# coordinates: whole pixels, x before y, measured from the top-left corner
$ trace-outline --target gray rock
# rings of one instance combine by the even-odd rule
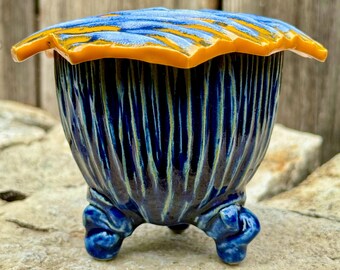
[[[84,184],[77,187],[57,187],[52,189],[46,188],[37,192],[29,198],[23,201],[19,201],[8,203],[0,208],[0,216],[4,219],[15,224],[19,224],[23,227],[31,228],[32,230],[45,232],[62,231],[69,233],[76,231],[83,231],[82,222],[78,219],[82,216],[82,211],[87,204],[86,198],[87,186]]]
[[[298,184],[302,181],[313,171],[320,165],[320,153],[322,142],[322,138],[319,136],[289,129],[281,125],[276,124],[274,128],[269,147],[264,159],[256,173],[247,186],[247,201],[253,203],[273,196],[279,193],[290,189]]]
[[[38,127],[34,126],[28,126],[21,123],[13,121],[8,119],[0,118],[0,150],[4,148],[8,147],[12,145],[23,144],[28,144],[34,141],[42,139],[46,134],[44,130]]]
[[[0,100],[0,150],[8,147],[13,145],[24,144],[29,144],[34,141],[40,140],[46,135],[46,131],[53,127],[58,121],[46,112],[37,108],[15,102],[9,101]]]
[[[309,177],[298,186],[289,191],[280,194],[264,202],[264,204],[273,207],[295,211],[308,215],[318,217],[324,217],[336,220],[340,222],[340,153],[332,159],[312,173]]]
[[[45,138],[40,141],[32,143],[28,145],[18,145],[6,148],[0,151],[0,172],[7,172],[5,173],[0,173],[0,192],[13,191],[19,192],[28,196],[39,190],[46,188],[50,188],[66,186],[79,186],[85,182],[74,160],[62,133],[60,126],[56,126]]]
[[[51,142],[51,144],[57,145],[65,151],[70,152],[70,148],[68,143],[66,140],[63,129],[61,123],[58,123],[58,124],[52,127],[47,134],[45,138],[45,141],[47,141]]]
[[[12,101],[4,100],[0,100],[0,118],[6,119],[12,122],[18,122],[28,126],[34,126],[39,127],[45,130],[49,129],[57,123],[57,120],[48,113],[47,112],[32,106],[26,105]]]
[[[137,228],[133,235],[125,240],[117,258],[108,262],[101,262],[93,260],[86,252],[83,245],[83,237],[84,231],[81,224],[81,213],[86,204],[85,197],[85,186],[71,188],[44,189],[23,201],[14,202],[0,207],[0,269],[75,269],[79,270],[130,269],[224,269],[229,268],[220,261],[216,254],[213,240],[208,237],[201,231],[191,226],[188,230],[181,235],[174,234],[165,227],[146,224]],[[286,211],[255,206],[251,206],[252,211],[256,213],[262,222],[262,233],[249,245],[247,260],[232,269],[287,269],[288,264],[290,269],[340,269],[340,244],[338,240],[340,236],[339,223],[322,218],[318,219]]]

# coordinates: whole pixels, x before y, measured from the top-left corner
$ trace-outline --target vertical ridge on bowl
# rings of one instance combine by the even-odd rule
[[[239,204],[243,204],[243,195],[245,186],[255,172],[263,157],[268,144],[275,117],[277,100],[279,93],[283,52],[266,57],[235,53],[216,57],[192,69],[182,69],[125,59],[103,59],[72,65],[56,53],[55,64],[59,104],[63,126],[74,156],[90,187],[110,199],[112,204],[123,212],[134,212],[134,216],[139,215],[140,220],[157,224],[175,225],[182,223],[194,224],[199,216],[228,200],[229,195],[236,194],[240,196]]]

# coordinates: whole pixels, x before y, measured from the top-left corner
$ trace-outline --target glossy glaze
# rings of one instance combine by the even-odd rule
[[[147,9],[114,12],[98,16],[89,17],[55,25],[41,31],[25,39],[13,47],[12,52],[14,58],[21,61],[34,54],[47,49],[55,49],[69,61],[74,64],[102,58],[123,58],[132,59],[182,68],[191,68],[219,55],[236,52],[265,56],[284,50],[291,50],[304,56],[312,57],[324,62],[328,51],[321,45],[296,28],[282,21],[254,15],[237,13],[230,13],[213,10],[170,10],[162,8]]]
[[[221,210],[232,205],[242,206],[244,202],[245,185],[252,177],[264,156],[269,140],[275,117],[280,84],[282,61],[282,52],[268,57],[263,57],[234,53],[217,57],[191,69],[181,69],[133,60],[119,59],[103,59],[72,65],[59,55],[55,55],[58,100],[64,129],[75,159],[91,189],[89,196],[91,205],[109,204],[124,217],[130,234],[135,227],[144,222],[170,226],[185,224],[192,224],[199,227],[210,235],[215,235],[224,230],[220,226],[208,228]],[[95,219],[86,211],[86,218],[92,225]],[[97,250],[88,244],[89,250]],[[102,216],[111,216],[107,212]],[[126,230],[122,237],[127,237]]]

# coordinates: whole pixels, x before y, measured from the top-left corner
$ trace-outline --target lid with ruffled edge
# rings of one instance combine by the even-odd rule
[[[296,28],[282,21],[250,14],[232,13],[214,10],[174,10],[162,8],[151,8],[147,9],[122,11],[70,21],[52,26],[33,34],[12,47],[12,56],[17,61],[22,61],[39,52],[50,49],[55,49],[72,64],[103,58],[127,58],[182,68],[191,68],[219,55],[236,52],[265,56],[281,51],[289,50],[306,57],[314,58],[323,62],[327,56],[327,50],[320,44]]]

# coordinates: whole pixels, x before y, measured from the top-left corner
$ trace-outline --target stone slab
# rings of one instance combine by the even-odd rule
[[[247,258],[238,266],[231,267],[224,264],[217,257],[213,240],[208,237],[201,231],[191,226],[187,231],[180,235],[174,234],[165,227],[145,224],[137,228],[133,235],[125,240],[117,258],[108,262],[97,261],[88,256],[83,245],[83,239],[84,231],[82,227],[81,215],[83,207],[87,204],[85,198],[85,186],[69,188],[47,189],[40,191],[23,201],[19,201],[7,204],[1,207],[0,220],[0,269],[47,269],[51,270],[56,269],[98,270],[115,269],[218,269],[287,269],[287,265],[291,269],[330,269],[334,270],[340,268],[340,229],[339,222],[321,218],[314,218],[287,211],[258,206],[250,206],[251,210],[258,216],[262,224],[262,233],[249,245]]]
[[[39,127],[45,130],[49,129],[57,123],[57,119],[56,119],[47,112],[38,108],[12,101],[6,100],[0,100],[0,118],[6,119],[14,122],[18,122],[28,126],[34,126]]]
[[[270,199],[263,202],[266,205],[277,208],[290,210],[317,217],[323,217],[336,220],[340,222],[340,153],[325,164],[316,170],[304,181],[298,186],[286,192],[280,194]]]
[[[28,126],[23,124],[19,122],[15,122],[7,119],[0,118],[0,150],[13,145],[24,144],[28,144],[35,141],[42,139],[46,134],[44,130],[38,127],[34,126]]]
[[[320,165],[320,153],[322,142],[322,138],[319,136],[290,129],[278,124],[276,124],[274,128],[269,146],[265,157],[258,170],[247,186],[247,201],[254,203],[271,197],[281,192],[291,189],[302,181]]]
[[[29,144],[34,141],[40,140],[46,135],[46,131],[53,127],[58,121],[46,112],[37,108],[12,101],[0,100],[0,150],[8,147],[13,145],[24,144]]]
[[[65,186],[78,186],[85,183],[83,178],[72,156],[71,152],[62,132],[61,126],[57,125],[40,141],[34,142],[28,145],[18,145],[7,148],[0,151],[0,172],[5,172],[0,174],[0,192],[11,191],[16,191],[24,194],[28,196],[44,188],[51,188]]]

